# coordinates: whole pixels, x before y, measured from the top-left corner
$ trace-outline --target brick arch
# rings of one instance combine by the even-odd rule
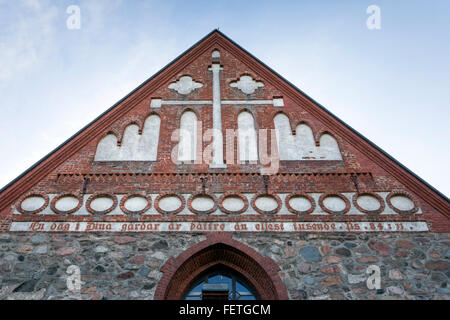
[[[211,233],[207,235],[207,239],[193,246],[182,253],[176,258],[170,258],[162,268],[163,275],[156,289],[154,299],[157,300],[179,300],[183,298],[183,295],[197,278],[208,270],[217,266],[225,266],[237,272],[249,282],[254,287],[261,300],[288,300],[288,295],[285,286],[278,274],[279,268],[272,259],[263,256],[253,249],[242,243],[232,239],[232,233]]]

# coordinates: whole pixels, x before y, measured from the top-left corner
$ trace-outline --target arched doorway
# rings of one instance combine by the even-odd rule
[[[269,257],[265,257],[246,245],[233,239],[231,233],[211,233],[207,235],[207,239],[188,249],[177,257],[169,259],[161,270],[164,274],[155,291],[155,300],[161,300],[165,299],[178,300],[188,297],[191,292],[198,294],[200,287],[195,292],[196,287],[201,284],[202,298],[206,295],[212,298],[237,298],[241,291],[245,296],[263,300],[288,299],[287,291],[278,274],[279,268]],[[223,285],[207,286],[206,291],[204,284],[221,284]],[[222,277],[222,280],[215,278],[217,276]]]
[[[259,296],[251,284],[239,274],[233,270],[219,264],[206,271],[194,280],[190,287],[183,296],[183,300],[258,300]]]

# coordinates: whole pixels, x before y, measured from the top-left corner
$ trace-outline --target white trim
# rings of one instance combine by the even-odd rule
[[[265,233],[269,232],[282,233],[299,233],[318,232],[322,233],[339,232],[382,232],[386,233],[393,232],[419,232],[430,231],[426,222],[400,222],[396,221],[384,222],[285,222],[278,221],[268,222],[243,221],[239,222],[211,221],[188,221],[165,222],[153,221],[155,222],[12,222],[10,228],[9,232],[124,232],[236,232],[250,232]]]

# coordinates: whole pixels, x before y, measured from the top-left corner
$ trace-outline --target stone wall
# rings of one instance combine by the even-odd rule
[[[450,275],[450,234],[423,233],[419,234],[357,234],[276,234],[270,235],[242,233],[233,235],[233,239],[245,244],[264,256],[270,257],[281,269],[279,274],[287,289],[290,299],[450,299],[449,279]],[[154,293],[163,272],[159,271],[170,257],[176,257],[191,246],[206,239],[205,234],[119,234],[73,234],[23,233],[8,234],[0,234],[0,299],[153,299]],[[79,294],[71,293],[67,287],[67,268],[73,264],[80,268],[83,283]],[[368,276],[365,271],[372,264],[381,268],[381,290],[368,289],[366,283]]]

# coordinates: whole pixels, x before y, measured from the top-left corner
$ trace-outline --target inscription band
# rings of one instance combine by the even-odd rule
[[[430,230],[425,222],[12,222],[10,228],[10,232],[124,232],[300,232],[322,232],[326,233],[335,232],[424,232]]]

